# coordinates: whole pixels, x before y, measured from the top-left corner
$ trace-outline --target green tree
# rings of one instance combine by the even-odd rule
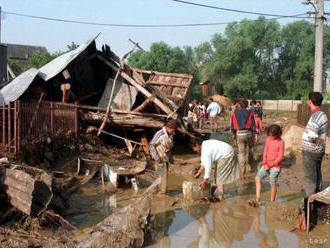
[[[67,45],[67,51],[70,51],[75,49],[79,47],[79,45],[72,41],[71,44]]]
[[[281,94],[283,98],[294,99],[300,99],[312,90],[314,58],[314,48],[315,50],[314,41],[314,25],[306,21],[295,21],[297,22],[290,23],[283,27],[281,34],[282,40],[282,45],[279,54],[279,69],[280,79],[284,84],[285,94]]]
[[[30,68],[34,67],[35,68],[39,68],[51,61],[51,60],[55,58],[55,56],[53,56],[47,52],[36,52],[32,54],[30,58],[29,56],[28,63],[28,67]]]

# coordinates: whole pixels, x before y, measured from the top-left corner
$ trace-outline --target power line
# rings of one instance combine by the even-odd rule
[[[227,11],[239,13],[250,14],[262,16],[276,17],[285,18],[289,18],[293,17],[298,18],[307,18],[305,17],[301,17],[294,15],[283,15],[268,13],[256,12],[241,10],[237,9],[227,8],[209,5],[191,2],[187,1],[179,0],[170,0],[179,3],[196,6],[201,7],[209,8],[214,9],[225,11]]]
[[[27,14],[14,12],[4,11],[1,12],[7,15],[9,15],[18,16],[28,18],[37,19],[60,22],[69,23],[88,25],[101,26],[115,27],[138,28],[150,28],[173,27],[188,27],[209,26],[213,26],[226,25],[231,23],[233,22],[216,22],[200,23],[196,23],[174,24],[122,24],[106,23],[92,22],[73,20],[66,19],[56,18],[41,16]],[[281,17],[266,19],[268,20],[286,18],[309,18],[307,17],[302,17],[302,15],[307,15],[304,13],[300,14],[299,14],[291,16],[279,16]]]

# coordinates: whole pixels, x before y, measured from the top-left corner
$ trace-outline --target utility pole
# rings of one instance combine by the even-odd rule
[[[315,16],[315,49],[314,70],[314,75],[313,90],[318,92],[322,92],[323,90],[323,35],[323,26],[324,20],[326,20],[324,12],[324,0],[302,0],[302,4],[308,5],[312,5],[315,11],[316,12],[307,12],[310,14],[314,14]]]
[[[315,23],[316,27],[315,28],[315,52],[314,73],[314,83],[313,90],[318,92],[322,92],[323,90],[323,23],[325,18],[324,17],[324,0],[316,0],[317,8]]]

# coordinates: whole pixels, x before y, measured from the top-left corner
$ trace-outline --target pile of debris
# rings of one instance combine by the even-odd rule
[[[18,76],[0,89],[0,139],[2,155],[14,153],[16,160],[32,166],[7,163],[0,166],[0,196],[6,206],[1,223],[6,220],[13,208],[26,218],[38,219],[39,224],[51,221],[67,229],[75,229],[70,223],[60,216],[61,210],[68,208],[68,200],[72,194],[93,180],[104,187],[110,185],[113,191],[124,181],[138,190],[135,176],[145,171],[147,167],[148,149],[148,140],[156,129],[162,128],[169,118],[177,121],[180,133],[190,135],[181,118],[189,99],[192,79],[192,75],[150,71],[130,68],[125,61],[125,57],[120,58],[105,44],[101,51],[96,48],[95,37],[77,48],[58,57],[39,69],[32,68]],[[137,228],[139,238],[127,239],[127,245],[140,245],[144,242],[140,237],[144,227],[135,227],[150,215],[144,196],[140,201],[139,215],[134,215],[137,206],[128,207],[127,212],[118,214],[117,220],[122,220],[122,215],[131,212],[134,216],[125,222],[129,228]],[[112,233],[125,235],[130,230],[122,229],[118,232],[109,229],[108,222],[115,224],[114,219],[109,217],[95,229],[93,233],[81,245],[98,242],[94,236]],[[126,150],[111,150],[106,147],[114,144]],[[116,229],[120,229],[122,222],[118,221]],[[155,179],[155,174],[145,177]],[[146,188],[151,182],[141,185]],[[109,240],[118,236],[108,236]]]

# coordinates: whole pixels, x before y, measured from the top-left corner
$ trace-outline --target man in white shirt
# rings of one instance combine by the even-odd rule
[[[216,131],[218,127],[217,124],[217,117],[221,112],[221,106],[211,98],[210,99],[211,102],[207,108],[207,113],[208,113],[210,118],[211,126],[212,131]]]
[[[193,142],[192,146],[193,150],[201,155],[201,165],[198,171],[195,176],[196,178],[204,169],[204,178],[200,185],[203,189],[208,187],[211,183],[213,178],[215,179],[216,189],[213,196],[221,200],[223,199],[224,191],[224,184],[228,184],[234,182],[238,179],[240,174],[239,165],[237,161],[233,147],[226,143],[221,141],[215,140],[208,140],[204,141],[200,138],[196,138]],[[213,165],[215,165],[215,171],[214,176],[211,176],[211,170]]]

